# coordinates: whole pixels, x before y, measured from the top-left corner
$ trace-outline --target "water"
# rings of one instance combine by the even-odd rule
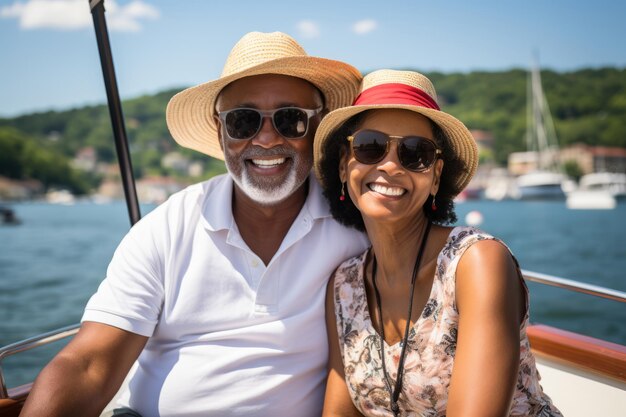
[[[102,279],[114,250],[129,226],[125,203],[100,205],[83,202],[70,206],[29,203],[13,206],[23,225],[0,227],[0,346],[78,322],[85,304]],[[516,255],[523,269],[564,277],[626,291],[626,205],[624,201],[614,210],[583,211],[567,210],[563,202],[505,202],[472,201],[457,204],[458,224],[463,224],[467,213],[477,209],[485,219],[480,227],[504,240]],[[531,283],[531,320],[626,345],[626,305]],[[2,364],[9,386],[15,386],[32,380],[40,369],[63,343],[56,346],[8,357]],[[142,213],[147,213],[154,206],[143,206]]]

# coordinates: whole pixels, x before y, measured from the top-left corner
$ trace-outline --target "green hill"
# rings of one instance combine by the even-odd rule
[[[542,72],[543,86],[555,124],[557,134],[561,146],[579,142],[591,145],[617,146],[626,148],[626,69],[603,68],[561,73],[547,70]],[[442,109],[456,116],[470,128],[491,131],[495,139],[494,159],[502,165],[510,152],[524,150],[524,134],[526,126],[526,93],[527,71],[511,70],[506,72],[434,73],[427,74],[435,84]],[[89,146],[95,148],[99,161],[115,162],[114,144],[107,107],[102,105],[67,110],[30,114],[8,119],[0,119],[0,153],[8,152],[1,159],[19,160],[21,164],[31,164],[33,160],[20,156],[14,144],[16,135],[29,143],[38,144],[41,150],[56,155],[57,161],[70,160],[79,149]],[[209,159],[196,152],[181,148],[172,140],[165,123],[165,110],[168,100],[183,88],[123,101],[123,107],[134,168],[137,176],[160,171],[161,156],[175,149],[193,160],[205,161]],[[223,171],[223,162],[210,160],[208,170],[212,172]],[[12,173],[3,167],[16,165],[2,163],[0,167],[0,175],[15,177],[16,170]],[[18,174],[24,177],[34,170],[26,167]]]

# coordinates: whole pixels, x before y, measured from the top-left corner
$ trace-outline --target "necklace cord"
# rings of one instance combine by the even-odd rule
[[[380,335],[380,352],[384,376],[386,385],[391,397],[391,409],[395,416],[399,416],[399,407],[397,403],[401,392],[404,367],[404,363],[408,342],[408,338],[414,293],[415,286],[417,275],[431,226],[430,220],[426,227],[415,262],[411,282],[411,288],[409,301],[408,316],[403,337],[401,354],[398,366],[396,382],[393,391],[391,387],[390,379],[387,373],[385,361],[384,348],[385,337],[382,310],[382,303],[379,291],[376,284],[376,279],[377,263],[375,253],[373,257],[373,263],[372,282],[374,287],[378,310],[378,316],[380,323],[381,330]]]

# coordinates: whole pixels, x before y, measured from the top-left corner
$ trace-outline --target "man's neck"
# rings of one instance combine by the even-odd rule
[[[234,218],[243,239],[251,250],[261,258],[266,266],[270,261],[277,251],[295,219],[304,205],[308,192],[308,180],[285,200],[274,205],[262,205],[251,199],[234,184],[232,209]]]

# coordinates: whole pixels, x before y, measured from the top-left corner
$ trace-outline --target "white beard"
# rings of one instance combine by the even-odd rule
[[[232,176],[233,180],[237,185],[250,199],[263,205],[273,205],[282,202],[294,192],[301,184],[297,184],[296,174],[296,170],[292,168],[287,178],[281,185],[270,190],[260,187],[251,180],[247,171],[243,170],[242,177]]]

